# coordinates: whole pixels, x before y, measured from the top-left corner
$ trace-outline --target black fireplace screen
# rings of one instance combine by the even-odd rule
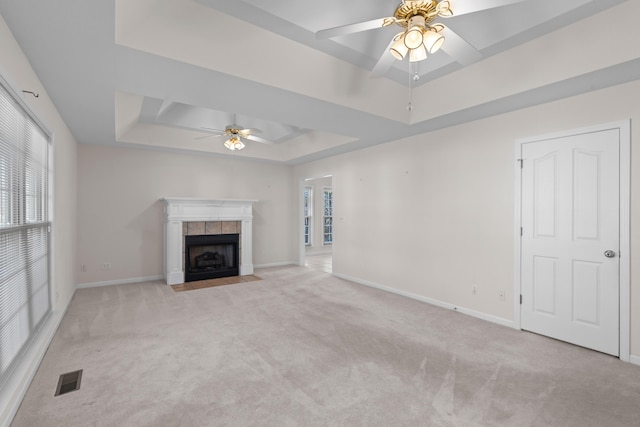
[[[239,275],[239,234],[224,234],[222,235],[209,235],[185,236],[185,282],[232,276]]]

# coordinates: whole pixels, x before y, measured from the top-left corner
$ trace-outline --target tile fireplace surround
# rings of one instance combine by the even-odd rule
[[[164,251],[164,277],[167,285],[184,284],[184,269],[183,265],[184,241],[183,223],[200,222],[219,222],[238,221],[240,225],[240,268],[240,275],[251,275],[254,271],[252,257],[252,205],[258,200],[210,199],[182,198],[167,198],[161,199],[165,204]]]

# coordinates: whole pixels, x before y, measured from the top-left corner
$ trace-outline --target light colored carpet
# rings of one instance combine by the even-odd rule
[[[469,426],[631,426],[640,424],[640,368],[592,351],[482,321],[454,312],[341,280],[323,272],[306,267],[284,267],[258,270],[262,281],[177,293],[160,281],[78,290],[12,425],[16,426]],[[83,368],[82,389],[54,398],[59,374]]]

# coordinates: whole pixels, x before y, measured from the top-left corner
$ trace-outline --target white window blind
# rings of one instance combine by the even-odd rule
[[[48,210],[49,200],[48,188],[50,139],[5,88],[0,83],[0,384],[4,382],[19,357],[51,311],[49,273],[49,236],[50,226]]]

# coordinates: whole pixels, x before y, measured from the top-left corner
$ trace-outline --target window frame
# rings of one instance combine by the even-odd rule
[[[305,247],[309,247],[313,246],[313,217],[314,219],[313,211],[313,207],[314,205],[313,200],[314,194],[314,190],[313,186],[305,186],[304,188],[303,219],[303,238]]]
[[[323,246],[328,246],[333,244],[333,192],[332,187],[323,187],[323,219],[322,223],[323,229]],[[327,227],[331,230],[327,233]],[[327,206],[327,202],[329,199],[329,206]],[[327,193],[330,196],[327,200]],[[329,239],[326,238],[330,235]]]
[[[23,286],[29,291],[16,313],[2,319],[0,323],[0,348],[6,360],[0,367],[0,387],[8,381],[22,358],[31,349],[31,344],[41,336],[42,328],[53,314],[55,289],[53,277],[53,187],[53,150],[54,136],[25,102],[21,92],[0,73],[0,89],[4,105],[3,111],[10,112],[9,116],[0,117],[0,121],[5,119],[4,133],[0,138],[6,138],[0,145],[0,237],[2,243],[0,250],[6,251],[1,261],[4,266],[0,279],[5,292],[0,299],[5,310],[15,304],[6,293],[24,292]],[[16,255],[11,250],[27,244],[29,248]],[[27,327],[18,320],[9,320],[20,317],[29,319]],[[24,264],[22,269],[13,271],[16,261]],[[12,130],[11,120],[15,120],[15,134]],[[20,327],[20,332],[15,332],[16,322]],[[18,276],[26,276],[26,283]]]

